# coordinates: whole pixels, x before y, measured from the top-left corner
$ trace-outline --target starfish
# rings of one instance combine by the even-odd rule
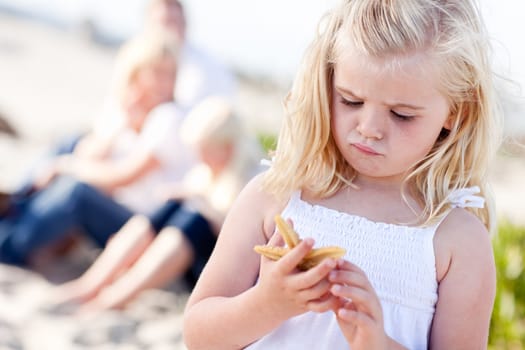
[[[301,241],[298,234],[280,215],[276,215],[275,220],[277,228],[286,243],[286,247],[262,245],[257,245],[254,247],[254,251],[272,260],[278,260],[296,246]],[[302,270],[307,270],[319,264],[323,260],[330,257],[336,259],[342,257],[347,252],[344,248],[333,246],[329,246],[330,247],[315,248],[310,251],[302,260],[297,267]]]

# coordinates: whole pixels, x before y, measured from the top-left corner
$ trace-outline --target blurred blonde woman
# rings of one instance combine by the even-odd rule
[[[182,121],[184,114],[173,101],[173,88],[177,73],[178,46],[171,38],[160,35],[140,36],[131,40],[122,47],[116,60],[115,95],[122,116],[120,125],[107,126],[104,133],[97,129],[81,138],[74,148],[73,153],[54,157],[35,177],[31,184],[35,189],[34,193],[23,198],[13,211],[14,215],[2,221],[0,228],[0,262],[30,266],[38,253],[62,241],[73,231],[85,234],[101,247],[105,246],[110,236],[122,227],[133,214],[149,214],[164,203],[154,197],[147,196],[151,188],[167,182],[180,180],[193,164],[192,152],[175,137]]]
[[[59,301],[73,301],[85,304],[80,310],[96,310],[122,307],[144,290],[162,286],[175,279],[184,276],[191,287],[194,284],[210,255],[226,214],[241,189],[258,170],[258,162],[263,155],[257,143],[247,136],[238,117],[233,113],[229,103],[217,96],[206,99],[188,114],[180,130],[182,140],[198,154],[200,161],[187,175],[182,182],[173,184],[170,189],[171,197],[163,207],[150,217],[134,216],[114,237],[93,265],[80,277],[62,286],[58,291]]]

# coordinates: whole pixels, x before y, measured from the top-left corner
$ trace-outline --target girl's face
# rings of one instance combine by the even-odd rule
[[[176,70],[175,64],[171,58],[164,58],[159,61],[143,67],[139,69],[131,79],[124,93],[123,100],[123,107],[127,117],[129,126],[136,130],[140,130],[147,116],[151,111],[155,107],[162,103],[168,102],[173,99],[173,91],[175,82]]]
[[[197,152],[201,161],[208,165],[212,170],[219,172],[227,165],[232,157],[233,148],[233,144],[229,142],[217,142],[213,143],[205,142],[200,142],[197,146]]]
[[[332,113],[331,127],[333,136],[338,147],[345,159],[358,173],[357,179],[382,180],[401,182],[411,168],[428,154],[443,128],[448,128],[449,102],[438,90],[438,76],[430,60],[423,55],[415,54],[396,58],[395,65],[389,65],[390,61],[362,55],[347,55],[340,58],[335,67],[333,82]]]

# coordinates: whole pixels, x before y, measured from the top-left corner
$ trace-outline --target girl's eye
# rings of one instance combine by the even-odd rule
[[[409,121],[415,117],[412,115],[406,115],[398,113],[394,111],[391,111],[391,112],[395,117],[396,118],[401,121]]]
[[[361,106],[364,103],[361,101],[354,101],[343,98],[342,97],[340,102],[345,105],[355,107]]]

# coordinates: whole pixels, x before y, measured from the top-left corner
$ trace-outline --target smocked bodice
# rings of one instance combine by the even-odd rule
[[[289,204],[282,213],[283,217],[293,219],[295,228],[304,237],[314,237],[316,247],[336,245],[347,248],[345,259],[355,264],[365,271],[380,298],[384,300],[388,300],[407,307],[432,312],[437,298],[436,291],[437,287],[433,246],[432,242],[435,227],[412,227],[371,221],[363,217],[352,215],[317,205],[312,205],[300,199],[299,195],[295,194]]]

